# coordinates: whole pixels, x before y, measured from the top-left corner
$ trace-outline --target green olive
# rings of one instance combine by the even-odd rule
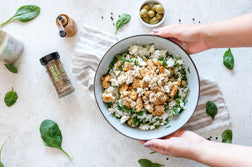
[[[155,10],[156,6],[157,5],[159,4],[155,4],[151,7],[151,11],[152,9],[155,13],[156,12],[156,8]]]
[[[154,18],[150,19],[149,23],[152,24],[156,24],[160,21],[156,18],[158,17],[152,17]]]
[[[143,21],[147,23],[148,23],[149,19],[147,14],[146,16],[142,18]]]
[[[182,80],[182,84],[183,88],[185,88],[187,84],[188,83],[184,80]]]
[[[146,5],[143,5],[142,9],[146,9],[147,11],[150,10],[150,5],[148,4],[144,4]]]
[[[147,16],[147,10],[145,9],[141,9],[140,12],[140,16],[143,18]]]
[[[157,13],[156,16],[159,21],[163,19],[163,14],[161,14]]]
[[[130,118],[127,122],[130,127],[135,127],[133,124],[133,118]]]
[[[169,67],[168,69],[170,73],[170,76],[173,76],[174,72],[174,67]]]
[[[155,16],[155,12],[153,10],[149,10],[148,13],[149,18],[153,18]]]
[[[159,5],[156,5],[155,9],[157,13],[162,14],[164,13],[164,9],[162,5],[158,4]]]

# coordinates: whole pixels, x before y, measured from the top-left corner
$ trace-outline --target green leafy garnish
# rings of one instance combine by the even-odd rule
[[[132,124],[135,126],[138,126],[139,122],[137,118],[135,117],[134,116]]]
[[[119,29],[129,22],[131,18],[132,17],[128,14],[122,14],[119,18],[116,23],[116,28],[115,35],[117,33],[118,29]]]
[[[170,125],[167,126],[167,127],[164,128],[170,128],[172,126]]]
[[[12,86],[12,90],[6,93],[5,96],[4,100],[6,105],[6,106],[10,107],[11,106],[17,101],[18,97],[17,93],[13,91],[13,87]]]
[[[157,152],[154,151],[152,152],[148,153],[150,154],[153,154]]]
[[[45,145],[51,147],[56,148],[60,150],[70,158],[72,159],[72,158],[68,153],[63,150],[61,146],[63,137],[62,136],[61,132],[58,126],[54,121],[50,120],[47,119],[42,122],[40,126],[40,131],[41,137],[43,140]]]
[[[4,167],[3,163],[1,161],[1,154],[4,147],[4,146],[9,138],[9,135],[5,140],[1,147],[0,152],[0,167]]]
[[[142,167],[163,167],[165,166],[157,163],[154,163],[151,161],[147,159],[139,159],[138,162],[141,166]]]
[[[222,134],[222,143],[232,143],[232,131],[228,129],[229,130],[225,130]]]
[[[12,65],[8,64],[4,64],[5,66],[10,72],[14,73],[18,73],[18,71],[16,67]]]
[[[0,23],[0,27],[12,20],[16,19],[22,22],[27,22],[35,18],[39,15],[40,11],[40,7],[33,5],[26,5],[21,7],[16,11],[15,15],[3,23],[1,25]]]
[[[216,104],[211,101],[208,101],[206,104],[206,111],[207,115],[209,115],[213,120],[214,118],[217,113],[218,109],[216,105],[214,105]]]
[[[189,74],[190,72],[190,70],[188,66],[187,70]]]
[[[107,103],[109,109],[113,104],[112,102],[108,102],[110,103]]]
[[[145,111],[143,110],[139,112],[136,112],[137,115],[142,116],[144,115]]]
[[[228,68],[230,70],[232,70],[234,66],[234,58],[230,48],[224,53],[223,59],[223,63],[227,69]]]
[[[162,62],[162,65],[168,66],[168,65],[165,60],[166,57],[162,57],[157,59]]]
[[[180,110],[178,108],[174,108],[173,116],[174,114],[174,116],[178,115]]]

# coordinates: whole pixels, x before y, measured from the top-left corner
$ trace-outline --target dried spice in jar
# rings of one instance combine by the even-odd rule
[[[60,58],[58,52],[54,52],[50,54],[45,56],[40,59],[41,64],[45,66],[52,82],[57,92],[58,96],[59,97],[63,97],[73,92],[74,90],[74,89],[67,75],[59,58]]]

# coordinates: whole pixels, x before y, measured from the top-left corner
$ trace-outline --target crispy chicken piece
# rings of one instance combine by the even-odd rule
[[[123,71],[135,70],[134,69],[134,64],[133,63],[125,62],[124,65]]]
[[[164,66],[160,66],[162,67],[159,67],[159,72],[162,74],[166,73],[165,72],[165,70]]]
[[[128,96],[129,94],[130,96],[130,91],[125,91],[119,94],[121,94],[121,98],[120,96],[121,99]]]
[[[120,94],[124,94],[122,93],[128,90],[128,85],[127,84],[123,84],[120,89],[120,91],[119,89]]]
[[[130,92],[130,99],[135,100],[137,99],[137,92]]]
[[[106,89],[110,87],[110,83],[108,82],[112,79],[111,75],[108,75],[106,76],[102,78],[101,78],[104,90],[105,89]]]
[[[136,104],[136,112],[138,112],[142,110],[143,106],[143,102],[141,98],[138,98]]]
[[[140,80],[134,79],[132,87],[135,89],[139,88],[140,86]]]
[[[132,102],[135,102],[128,97],[126,97],[122,99],[123,104],[130,108],[134,108],[131,106]]]
[[[115,98],[111,93],[110,91],[106,90],[105,91],[102,95],[102,99],[105,103],[114,102],[115,102],[116,99]]]
[[[154,107],[155,109],[153,113],[152,112],[153,116],[159,116],[163,114],[164,112],[165,107],[162,105],[157,105]]]
[[[167,101],[167,97],[163,92],[159,92],[157,93],[156,94],[156,104],[161,104],[165,103],[166,99]]]
[[[121,60],[118,60],[116,64],[116,69],[120,69],[119,68],[122,64],[121,65]]]
[[[151,104],[145,104],[144,107],[149,113],[152,113],[154,110],[153,106],[155,105]]]
[[[170,92],[169,96],[172,98],[176,95],[178,89],[178,85],[174,85],[171,91]]]

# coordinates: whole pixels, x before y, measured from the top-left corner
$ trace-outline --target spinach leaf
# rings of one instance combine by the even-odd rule
[[[0,151],[0,167],[4,167],[3,163],[1,161],[1,154],[4,147],[4,146],[9,138],[9,136],[8,136],[2,145]]]
[[[12,20],[16,19],[22,22],[27,22],[35,18],[39,15],[40,11],[40,7],[33,5],[26,5],[21,7],[20,7],[16,12],[14,16],[13,16],[9,19],[3,23],[1,25],[0,23],[0,27]]]
[[[7,69],[11,72],[13,73],[17,73],[18,71],[16,67],[12,65],[8,64],[4,64]]]
[[[154,163],[151,161],[147,159],[139,159],[138,162],[141,166],[142,167],[163,167],[165,166],[157,163]]]
[[[50,120],[47,119],[42,122],[40,126],[40,131],[41,137],[43,140],[45,145],[51,147],[60,149],[63,153],[65,153],[68,157],[72,159],[72,158],[68,153],[63,150],[61,146],[63,137],[62,136],[61,132],[58,126],[54,121]]]
[[[135,113],[139,116],[143,116],[145,112],[143,109],[142,111],[138,112]]]
[[[116,23],[116,28],[115,35],[117,33],[118,29],[119,29],[129,22],[131,18],[132,17],[128,14],[122,14],[119,18]]]
[[[229,130],[225,130],[222,134],[222,143],[232,143],[232,131],[228,129]]]
[[[6,106],[10,107],[11,106],[15,103],[18,98],[18,97],[17,93],[13,91],[13,87],[12,86],[12,90],[6,93],[5,96],[4,100],[6,105]]]
[[[223,63],[227,69],[228,68],[230,70],[232,70],[234,66],[234,58],[232,53],[230,49],[230,47],[224,54],[223,59]]]
[[[218,109],[216,105],[214,105],[216,104],[211,101],[208,101],[206,104],[206,111],[207,115],[209,115],[213,120],[214,118],[217,113]]]

